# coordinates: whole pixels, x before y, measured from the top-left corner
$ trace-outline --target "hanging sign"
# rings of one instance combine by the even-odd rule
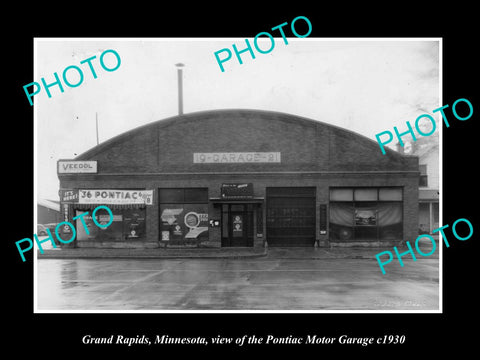
[[[60,193],[60,202],[63,203],[78,203],[79,195],[79,194],[78,190],[69,190],[61,189],[59,193]]]

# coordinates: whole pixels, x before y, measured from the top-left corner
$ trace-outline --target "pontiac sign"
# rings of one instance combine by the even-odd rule
[[[105,189],[85,190],[79,189],[79,198],[78,203],[83,204],[138,204],[153,205],[153,190],[131,190]]]
[[[59,160],[57,163],[57,170],[59,174],[82,173],[97,173],[97,161],[86,161],[64,160]]]

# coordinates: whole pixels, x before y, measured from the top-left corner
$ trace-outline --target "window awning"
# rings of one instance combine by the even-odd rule
[[[428,189],[419,189],[419,199],[420,201],[425,200],[439,200],[439,192],[438,190]]]
[[[141,209],[146,207],[146,205],[144,204],[82,204],[76,203],[74,204],[73,205],[74,209],[81,210],[88,210],[92,209],[92,210],[99,206],[106,206],[111,209]]]
[[[249,197],[247,198],[212,198],[208,199],[214,204],[261,204],[265,201],[263,197]]]

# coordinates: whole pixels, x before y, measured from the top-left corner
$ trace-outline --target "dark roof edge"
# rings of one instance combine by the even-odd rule
[[[327,127],[335,129],[342,132],[346,132],[365,139],[374,144],[377,144],[377,142],[363,135],[348,129],[335,125],[330,124],[322,121],[288,113],[276,111],[238,108],[230,108],[226,109],[205,110],[179,115],[175,115],[167,118],[154,121],[137,127],[115,136],[87,150],[74,158],[76,160],[86,160],[106,148],[125,138],[129,137],[147,127],[158,125],[163,127],[168,126],[172,123],[178,121],[187,121],[192,120],[196,117],[207,114],[226,113],[230,112],[245,113],[255,113],[271,115],[279,115],[287,117],[295,118],[296,121],[300,121],[312,125],[321,124]],[[411,157],[418,157],[415,155],[405,155],[386,147],[386,156],[392,156],[400,158]]]

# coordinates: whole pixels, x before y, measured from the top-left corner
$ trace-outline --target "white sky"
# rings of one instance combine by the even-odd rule
[[[43,76],[48,84],[54,81],[54,71],[61,77],[64,69],[70,65],[78,65],[84,72],[84,81],[79,87],[71,88],[63,84],[65,92],[61,93],[58,86],[51,87],[52,98],[48,98],[44,89],[34,97],[36,117],[37,171],[37,197],[57,200],[59,183],[56,171],[57,159],[71,159],[96,145],[95,113],[98,113],[100,142],[147,123],[177,115],[178,109],[176,63],[183,62],[184,113],[216,109],[241,108],[278,111],[302,116],[352,130],[375,140],[375,134],[387,130],[393,131],[393,126],[406,130],[406,120],[413,125],[416,117],[441,106],[439,51],[439,39],[355,39],[289,38],[287,46],[281,37],[276,39],[275,48],[268,54],[260,54],[254,49],[256,58],[252,59],[248,52],[242,54],[243,65],[239,64],[234,54],[231,60],[224,63],[225,72],[221,72],[213,53],[225,47],[231,50],[234,42],[240,50],[245,47],[245,38],[225,39],[94,39],[36,39],[36,49],[34,81],[40,83]],[[106,49],[114,49],[121,57],[121,65],[116,71],[107,72],[100,67],[99,56]],[[79,65],[81,61],[94,55],[98,57],[92,61],[98,77],[94,80],[87,64]],[[113,54],[107,54],[104,61],[112,68],[115,64]],[[75,84],[75,70],[67,73],[70,81]],[[267,50],[270,43],[268,39],[260,47]]]

